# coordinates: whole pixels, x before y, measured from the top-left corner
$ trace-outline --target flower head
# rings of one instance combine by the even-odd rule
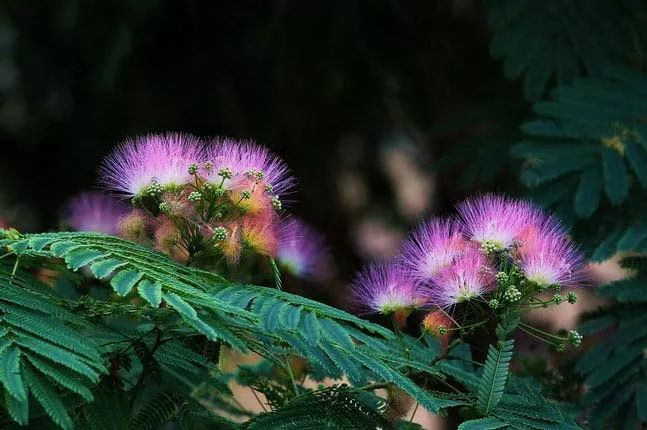
[[[117,225],[120,219],[128,210],[122,202],[102,193],[94,192],[84,192],[75,197],[69,202],[65,212],[66,223],[75,230],[80,231],[87,231],[98,232],[113,235],[117,233]]]
[[[495,271],[490,266],[486,258],[474,245],[468,249],[450,265],[439,272],[432,280],[431,284],[425,287],[424,292],[431,303],[443,308],[450,307],[459,303],[470,300],[483,295],[496,287]]]
[[[276,229],[276,222],[271,216],[257,217],[250,217],[248,216],[243,218],[240,231],[242,243],[249,248],[258,253],[274,257],[276,255],[278,243],[278,235]]]
[[[572,287],[577,286],[585,280],[583,265],[584,259],[582,254],[566,235],[554,230],[537,229],[524,232],[518,240],[517,246],[512,255],[527,279],[542,287],[547,287],[553,285],[558,285],[566,287]]]
[[[234,265],[239,261],[242,250],[241,237],[241,227],[239,223],[235,222],[231,222],[223,226],[219,226],[214,229],[212,233],[217,231],[223,231],[219,228],[223,228],[227,231],[224,240],[216,240],[216,246],[225,257],[230,265]]]
[[[154,231],[154,242],[156,249],[167,254],[177,261],[184,262],[186,261],[187,255],[183,252],[179,246],[181,242],[181,234],[173,222],[168,218],[162,218],[157,224]]]
[[[226,189],[232,189],[239,192],[258,188],[259,194],[264,193],[269,195],[268,190],[277,195],[282,195],[290,191],[295,183],[294,178],[289,174],[289,170],[285,162],[265,148],[250,141],[239,141],[226,138],[222,138],[215,141],[207,150],[206,158],[211,162],[213,167],[206,172],[206,177],[209,182],[218,185],[222,184]]]
[[[193,164],[200,163],[203,158],[201,140],[191,135],[175,133],[152,134],[129,139],[121,144],[105,159],[100,171],[102,177],[101,181],[104,186],[115,191],[131,196],[137,196],[142,195],[150,191],[158,194],[166,189],[183,186],[192,179],[188,168]]]
[[[520,233],[530,225],[541,224],[543,217],[541,211],[535,206],[529,202],[492,194],[488,194],[463,202],[458,208],[463,230],[470,240],[478,242],[485,251],[495,250],[500,251],[511,247]]]
[[[438,309],[428,313],[424,318],[422,322],[422,328],[424,332],[428,333],[437,338],[446,344],[449,339],[450,335],[449,329],[454,327],[454,323],[444,310]]]
[[[278,245],[277,256],[279,263],[295,276],[306,278],[324,279],[327,275],[326,271],[328,263],[328,250],[323,237],[309,226],[299,219],[291,218],[283,221],[279,227],[280,237]]]
[[[117,226],[117,232],[119,236],[132,241],[140,243],[145,243],[147,240],[147,236],[152,223],[152,221],[146,213],[140,209],[136,209],[119,219]]]
[[[397,314],[407,313],[414,309],[419,303],[419,285],[402,268],[396,265],[387,263],[373,263],[357,275],[352,285],[354,300],[358,309],[366,313]]]
[[[423,282],[429,281],[441,270],[453,262],[465,249],[468,243],[462,234],[458,224],[452,219],[433,219],[420,225],[406,240],[402,248],[402,263],[410,272],[413,277]]]

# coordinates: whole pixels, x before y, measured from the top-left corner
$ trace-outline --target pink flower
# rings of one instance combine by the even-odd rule
[[[65,210],[66,223],[73,229],[77,231],[87,231],[104,233],[111,235],[115,235],[117,231],[117,225],[121,217],[126,214],[127,209],[123,203],[116,199],[102,193],[94,192],[84,192],[70,200]]]
[[[282,196],[291,191],[295,184],[295,178],[289,174],[289,170],[285,162],[266,148],[249,141],[242,141],[226,138],[219,138],[213,142],[206,152],[206,159],[214,165],[205,173],[208,182],[218,185],[222,184],[227,189],[234,189],[242,187],[250,188],[256,184],[262,191],[267,187],[267,194]],[[231,177],[223,176],[223,170],[228,171]]]
[[[443,269],[434,276],[430,285],[426,286],[424,290],[425,295],[432,304],[443,308],[447,308],[462,302],[474,299],[491,291],[496,287],[495,271],[489,264],[486,258],[474,245],[468,249],[449,266]]]
[[[547,287],[553,285],[558,285],[566,287],[574,287],[586,281],[583,255],[566,235],[549,225],[548,228],[528,230],[522,234],[518,240],[517,247],[512,255],[527,279],[542,287]]]
[[[127,140],[115,148],[111,154],[105,159],[100,169],[101,183],[107,188],[131,196],[136,196],[144,194],[152,184],[158,184],[163,190],[183,186],[190,182],[192,178],[188,171],[191,164],[200,164],[203,159],[202,150],[203,144],[200,139],[188,134],[172,133],[164,134],[151,134]]]
[[[487,195],[464,201],[458,208],[463,230],[470,240],[480,243],[484,251],[498,251],[509,249],[514,243],[516,238],[529,226],[542,224],[543,215],[537,207],[529,202],[492,194]]]
[[[414,278],[424,282],[428,281],[441,270],[451,264],[456,258],[462,254],[468,243],[460,231],[460,227],[453,219],[431,219],[418,227],[406,240],[401,251],[403,265],[411,274]]]
[[[419,305],[419,286],[402,268],[394,264],[382,263],[373,263],[357,275],[352,285],[354,299],[357,309],[364,313],[400,314],[409,312]]]
[[[311,278],[321,280],[327,278],[328,261],[329,253],[323,237],[300,219],[290,218],[282,221],[279,227],[280,235],[277,254],[279,263],[295,276],[306,278]]]
[[[441,309],[437,309],[426,314],[422,322],[422,330],[427,333],[439,339],[443,345],[447,345],[448,341],[451,336],[449,329],[454,328],[455,324],[454,322],[445,311]]]

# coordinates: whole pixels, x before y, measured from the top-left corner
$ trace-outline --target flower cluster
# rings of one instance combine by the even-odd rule
[[[281,214],[282,204],[281,197],[291,191],[295,182],[284,162],[265,148],[251,142],[228,139],[203,140],[187,134],[168,133],[142,136],[125,141],[108,156],[101,167],[101,183],[106,188],[131,198],[135,209],[119,221],[118,228],[119,234],[129,239],[142,242],[149,240],[159,249],[179,259],[223,255],[229,263],[236,263],[245,249],[274,257],[278,256],[281,243],[288,241]]]
[[[127,213],[127,207],[120,201],[105,194],[97,192],[84,192],[71,199],[64,210],[64,222],[74,230],[81,231],[97,232],[112,235],[116,234],[119,219]]]
[[[317,280],[326,280],[330,275],[330,269],[329,254],[327,246],[322,235],[298,218],[293,217],[283,221],[280,228],[281,234],[277,250],[277,259],[280,265],[293,275],[302,278]]]
[[[358,275],[353,283],[354,298],[363,312],[406,315],[419,307],[429,312],[423,321],[423,330],[441,337],[453,326],[454,321],[450,316],[457,307],[466,302],[489,304],[488,308],[496,311],[522,303],[530,306],[547,304],[537,296],[551,288],[558,292],[561,287],[573,287],[584,283],[583,257],[568,237],[565,229],[558,220],[531,203],[497,195],[489,194],[468,200],[459,205],[457,218],[434,218],[420,225],[404,242],[397,258],[389,263],[370,267]],[[574,293],[570,293],[567,302],[574,303],[576,298]]]

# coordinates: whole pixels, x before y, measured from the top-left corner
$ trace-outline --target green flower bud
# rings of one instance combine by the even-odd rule
[[[555,304],[559,304],[563,302],[564,301],[564,297],[559,294],[555,294],[554,296],[553,294],[552,300]]]
[[[250,199],[252,194],[250,190],[242,190],[240,194],[242,199]]]
[[[260,170],[252,169],[246,173],[246,176],[250,179],[256,182],[258,182],[264,179],[264,173]]]
[[[233,173],[231,169],[227,167],[223,167],[225,168],[221,168],[218,172],[218,176],[220,176],[225,179],[230,179],[233,177]]]
[[[218,188],[213,191],[215,197],[220,197],[224,195],[225,194],[225,190],[222,188]]]
[[[219,226],[220,227],[216,227],[213,231],[213,236],[214,240],[219,241],[217,242],[223,241],[227,239],[227,230],[225,227]]]
[[[568,332],[568,338],[570,343],[576,348],[580,346],[582,342],[583,338],[584,337],[577,332],[578,331],[572,330]]]
[[[561,291],[561,285],[557,284],[553,284],[552,286],[551,284],[551,288],[556,292],[557,292]]]
[[[509,286],[503,295],[503,299],[508,302],[512,303],[517,302],[520,300],[522,295],[520,291],[514,286]]]
[[[160,212],[165,213],[169,213],[171,208],[169,203],[165,202],[161,202],[159,205],[159,208]]]
[[[146,188],[145,194],[151,197],[156,197],[160,195],[163,191],[162,187],[157,181],[153,180],[150,185]]]
[[[498,245],[494,243],[487,241],[486,241],[481,244],[480,248],[481,252],[485,255],[489,255],[498,252],[502,250],[501,246]]]
[[[500,304],[498,300],[496,299],[491,299],[488,304],[489,304],[489,307],[495,310],[498,308],[499,308]]]
[[[567,301],[571,304],[572,304],[576,303],[577,299],[577,296],[575,292],[568,292],[567,297]]]
[[[196,202],[202,200],[202,195],[201,193],[197,191],[194,191],[189,194],[188,199],[193,202]]]
[[[269,194],[271,194],[273,190],[273,186],[270,184],[266,184],[264,188],[264,191]]]
[[[504,284],[508,282],[509,278],[507,273],[503,272],[499,272],[496,274],[496,278],[499,284]]]
[[[270,198],[271,203],[275,210],[281,210],[282,206],[282,204],[278,196],[276,195]]]
[[[441,336],[445,335],[448,331],[448,328],[445,326],[439,326],[438,328],[438,332]]]
[[[189,166],[188,171],[190,175],[194,175],[197,173],[198,169],[198,165],[194,163]]]
[[[566,345],[562,343],[559,344],[555,346],[555,348],[556,351],[561,353],[565,351],[566,349]]]

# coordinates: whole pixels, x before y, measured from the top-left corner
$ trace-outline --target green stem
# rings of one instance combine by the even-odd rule
[[[527,330],[523,327],[519,327],[521,331],[538,340],[545,343],[553,344],[550,340],[546,339],[543,338],[538,335],[537,335],[532,332]]]
[[[409,421],[409,423],[412,423],[419,406],[419,403],[417,402],[414,409],[411,417]]]
[[[529,325],[524,323],[520,323],[520,328],[525,328],[533,331],[538,334],[544,335],[553,339],[561,341],[567,341],[568,339],[549,333],[546,332],[538,328]]]
[[[268,412],[268,410],[267,409],[258,396],[255,390],[251,387],[249,387],[253,394],[256,399],[264,411],[264,412]]]
[[[11,275],[11,278],[14,278],[16,273],[19,266],[21,255],[18,255],[15,262]]]
[[[295,396],[299,396],[300,392],[295,380],[293,372],[289,358],[290,357],[286,355],[285,359],[286,365],[286,370],[291,382],[295,395]]]
[[[395,332],[397,336],[404,356],[409,360],[410,356],[409,352],[404,343],[404,340],[401,332],[397,324],[393,315],[391,315],[391,321]]]

